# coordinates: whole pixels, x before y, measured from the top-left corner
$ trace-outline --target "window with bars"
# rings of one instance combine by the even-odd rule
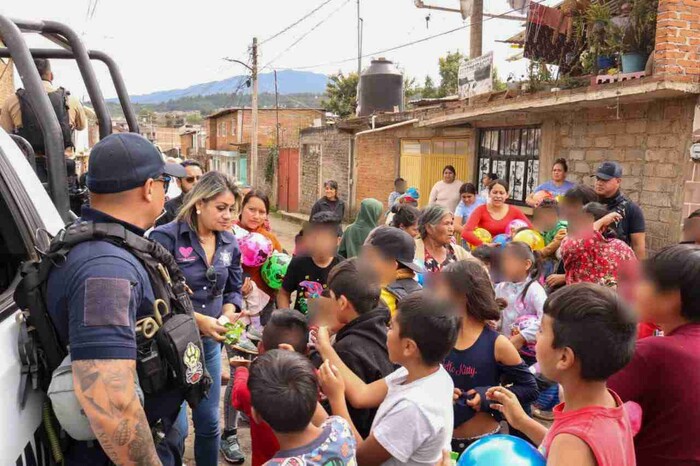
[[[524,127],[522,128],[486,129],[481,131],[478,153],[478,183],[486,174],[493,173],[509,182],[510,196],[510,201],[515,204],[525,204],[525,200],[538,184],[539,162],[541,131],[540,127]]]

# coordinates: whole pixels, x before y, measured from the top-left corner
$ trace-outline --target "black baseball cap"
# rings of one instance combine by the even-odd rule
[[[141,186],[150,178],[157,178],[163,175],[181,178],[186,176],[185,168],[179,164],[166,164],[159,150],[147,139],[137,133],[120,133],[107,136],[96,144],[91,151],[89,158],[89,175],[87,179],[87,186],[90,192],[100,194],[108,194],[124,192]]]
[[[377,248],[382,255],[388,259],[393,259],[417,273],[423,273],[424,271],[421,267],[413,262],[415,255],[415,241],[408,233],[398,228],[387,226],[380,226],[371,232],[366,244]]]
[[[606,161],[601,164],[598,168],[595,174],[590,176],[607,181],[614,178],[622,178],[622,168],[617,162],[611,161]]]

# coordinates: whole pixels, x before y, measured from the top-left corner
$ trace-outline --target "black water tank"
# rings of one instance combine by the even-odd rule
[[[401,112],[403,109],[403,74],[396,68],[392,62],[384,58],[380,58],[371,61],[370,66],[363,71],[361,75],[358,88],[359,102],[357,109],[357,116],[368,116],[376,113],[393,112],[397,107]]]

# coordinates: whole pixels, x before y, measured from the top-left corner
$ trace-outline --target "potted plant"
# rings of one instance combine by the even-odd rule
[[[604,70],[613,67],[615,63],[612,52],[607,46],[606,37],[612,23],[612,14],[609,5],[601,3],[592,3],[587,7],[585,18],[586,22],[587,38],[595,57],[597,70]]]
[[[633,0],[628,4],[624,5],[629,12],[628,17],[618,25],[612,24],[611,28],[613,37],[617,37],[621,54],[622,69],[623,73],[631,73],[643,71],[649,56],[654,48],[655,40],[658,0]]]

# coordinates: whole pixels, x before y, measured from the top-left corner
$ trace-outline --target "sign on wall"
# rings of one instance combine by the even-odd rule
[[[474,96],[491,92],[493,87],[492,75],[493,63],[493,51],[474,59],[465,61],[460,65],[458,77],[459,99],[466,99]]]

